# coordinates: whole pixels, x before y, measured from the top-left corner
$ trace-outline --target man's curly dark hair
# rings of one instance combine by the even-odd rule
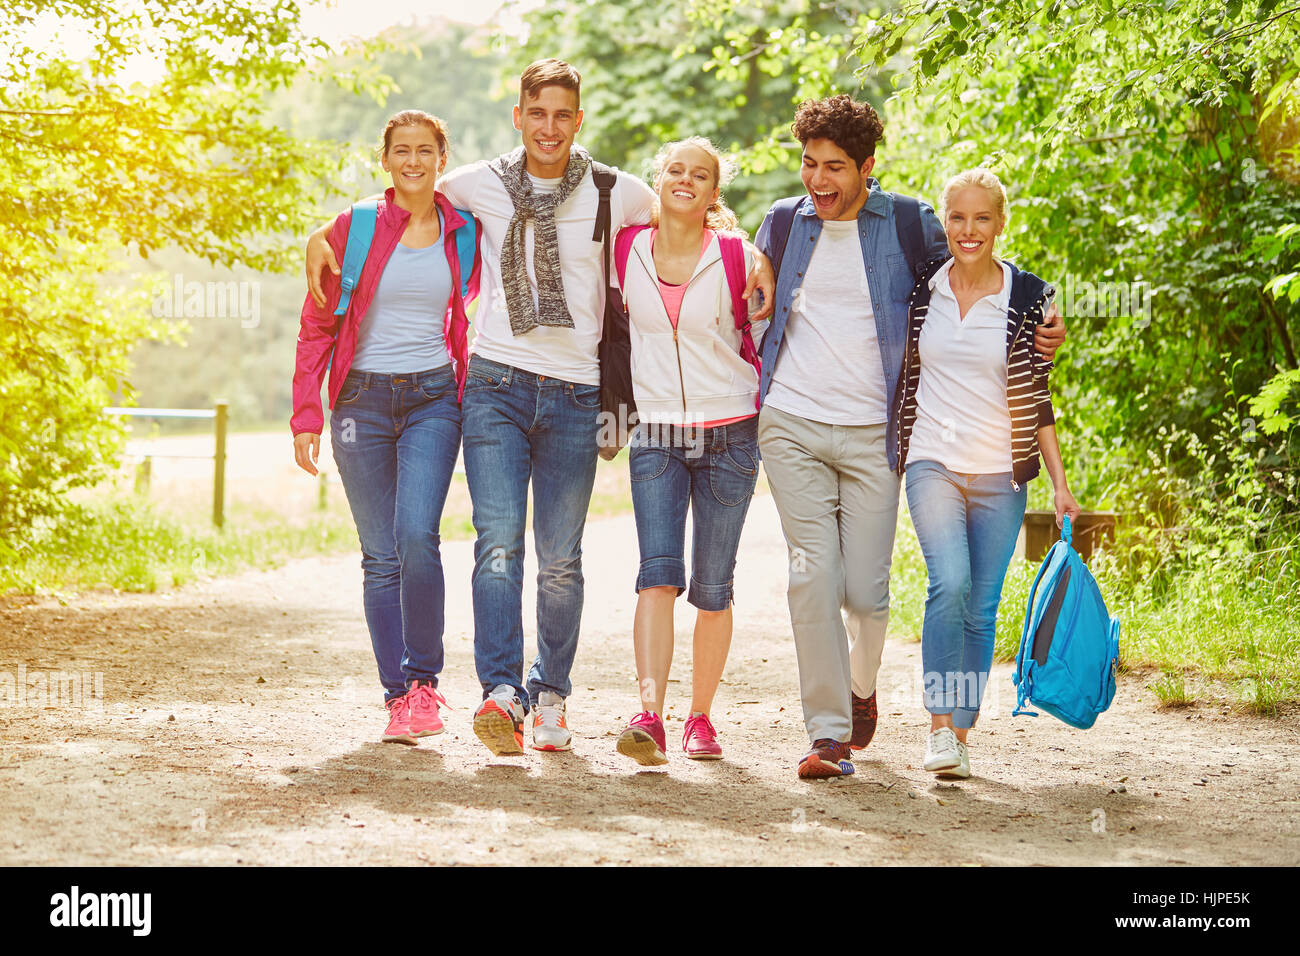
[[[874,153],[876,144],[883,138],[883,124],[873,107],[867,103],[854,101],[848,94],[841,94],[817,101],[806,101],[799,106],[791,130],[802,146],[812,139],[828,139],[850,156],[859,167]]]

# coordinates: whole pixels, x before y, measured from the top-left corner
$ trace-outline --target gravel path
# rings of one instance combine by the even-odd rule
[[[480,692],[473,672],[469,578],[471,543],[443,546],[449,583],[445,734],[412,747],[378,743],[385,719],[361,609],[359,557],[316,558],[155,595],[93,595],[0,608],[0,706],[0,763],[0,864],[372,864],[389,863],[938,864],[1300,864],[1300,762],[1295,744],[1300,717],[1249,718],[1212,706],[1162,712],[1137,676],[1124,678],[1115,704],[1090,732],[1076,731],[1048,717],[1014,719],[1008,666],[996,666],[982,727],[971,736],[973,779],[943,784],[919,769],[927,720],[920,703],[918,643],[890,639],[880,680],[880,726],[853,775],[834,782],[800,782],[793,768],[806,747],[784,594],[785,550],[770,497],[754,500],[738,567],[735,641],[714,714],[726,755],[720,763],[694,763],[674,750],[666,771],[641,769],[616,753],[613,741],[637,705],[630,632],[634,604],[635,534],[631,516],[590,523],[586,543],[587,602],[568,712],[576,741],[572,754],[492,758],[469,730]],[[691,617],[679,602],[678,659],[669,699],[669,747],[677,747],[689,698]],[[37,691],[52,671],[103,675],[73,684],[74,700],[42,698]]]

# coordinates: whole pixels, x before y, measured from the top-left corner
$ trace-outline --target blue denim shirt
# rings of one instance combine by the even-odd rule
[[[858,215],[860,240],[882,362],[888,410],[887,451],[890,467],[897,468],[896,394],[907,342],[908,299],[915,282],[897,237],[893,197],[874,179],[869,179],[869,197]],[[761,347],[760,402],[766,395],[777,363],[792,304],[823,226],[810,197],[805,196],[796,210],[777,279],[775,296],[776,308]],[[949,254],[942,225],[930,206],[921,202],[921,225],[925,235],[926,259]],[[756,247],[770,258],[772,215],[770,209],[757,234]],[[846,295],[858,294],[857,276],[846,278]]]

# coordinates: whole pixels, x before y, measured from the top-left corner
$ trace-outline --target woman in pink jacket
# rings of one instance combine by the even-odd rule
[[[684,592],[697,609],[693,645],[692,705],[684,727],[682,748],[690,759],[719,759],[722,752],[709,713],[726,661],[732,634],[733,573],[741,531],[758,472],[756,428],[758,381],[755,365],[741,354],[746,341],[736,324],[733,305],[738,299],[746,323],[749,309],[738,296],[754,256],[738,235],[721,235],[738,229],[737,219],[721,199],[720,190],[731,170],[708,140],[698,137],[665,145],[657,157],[655,184],[658,200],[652,227],[627,227],[615,244],[627,261],[619,281],[629,317],[633,387],[640,422],[630,440],[630,476],[640,552],[634,642],[642,708],[619,738],[616,749],[647,766],[667,761],[662,713],[673,648],[675,600]],[[688,592],[684,552],[687,509],[693,513],[692,558]]]
[[[456,242],[459,230],[476,226],[469,214],[455,209],[434,187],[449,157],[447,132],[442,120],[418,110],[396,113],[384,130],[381,161],[393,184],[377,202],[377,217],[367,259],[342,317],[334,315],[341,297],[339,276],[326,276],[327,308],[317,307],[309,295],[302,309],[293,387],[294,409],[291,422],[297,465],[314,476],[322,427],[321,384],[328,368],[332,451],[357,528],[362,551],[365,613],[390,718],[382,740],[414,744],[417,737],[442,733],[437,682],[443,664],[444,582],[439,549],[439,524],[461,440],[460,396],[468,360],[466,302],[477,294],[479,258],[476,251],[470,276],[464,279]],[[327,240],[343,262],[353,213],[350,209],[334,219]]]

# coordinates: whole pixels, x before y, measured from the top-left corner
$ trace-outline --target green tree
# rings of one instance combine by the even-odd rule
[[[1298,509],[1295,434],[1257,429],[1248,405],[1274,377],[1295,369],[1300,315],[1293,298],[1270,294],[1269,280],[1296,270],[1300,249],[1259,243],[1300,216],[1296,36],[1300,7],[1276,2],[1135,3],[1028,0],[994,3],[927,0],[879,14],[862,31],[858,51],[865,73],[888,76],[898,90],[891,113],[905,147],[894,159],[932,200],[946,175],[978,163],[996,168],[1012,193],[1014,214],[1009,229],[1012,255],[1062,287],[1073,334],[1059,379],[1072,458],[1091,475],[1090,495],[1144,507],[1141,492],[1168,490],[1168,478],[1196,478],[1215,508],[1240,506],[1258,528]],[[1114,289],[1140,283],[1152,293],[1149,312],[1133,300],[1103,308],[1079,298],[1085,283]]]
[[[13,0],[0,9],[0,286],[0,526],[8,543],[41,517],[58,511],[64,491],[97,480],[119,448],[119,428],[99,413],[110,398],[131,393],[123,377],[129,346],[156,329],[147,289],[100,279],[124,264],[123,249],[146,258],[162,247],[175,247],[215,263],[257,270],[284,261],[272,236],[306,225],[308,186],[326,174],[325,157],[264,120],[266,92],[284,86],[322,46],[299,31],[297,3],[287,0],[267,4],[245,0],[218,4],[201,0],[145,0],[124,4],[93,0]],[[127,82],[123,72],[142,58],[156,60],[159,77],[149,84]],[[55,41],[80,35],[88,39],[89,56],[72,57]]]
[[[746,153],[745,173],[727,190],[727,199],[752,233],[773,199],[800,191],[797,148],[790,143],[789,125],[798,102],[834,89],[852,92],[879,103],[887,89],[874,80],[855,77],[852,53],[858,26],[866,22],[863,14],[815,0],[761,0],[745,4],[717,3],[664,4],[648,0],[554,0],[526,15],[527,41],[520,46],[507,37],[500,41],[510,54],[508,83],[517,96],[517,74],[533,59],[552,55],[573,63],[583,75],[584,127],[578,139],[600,160],[648,177],[652,157],[663,142],[692,135],[707,136],[724,149]]]
[[[267,122],[290,134],[317,143],[322,159],[334,165],[312,194],[313,219],[326,220],[348,202],[391,185],[376,156],[380,135],[387,118],[400,109],[417,108],[436,114],[448,123],[453,165],[490,157],[509,148],[519,140],[510,123],[510,105],[499,88],[502,56],[490,49],[481,30],[436,20],[420,27],[386,30],[360,50],[345,51],[314,64],[287,87],[267,94]],[[306,293],[299,262],[293,262],[284,272],[234,273],[171,250],[151,257],[149,281],[166,285],[177,272],[189,279],[223,282],[238,278],[258,282],[260,309],[256,325],[228,316],[178,322],[177,338],[140,343],[132,355],[130,378],[142,405],[200,407],[224,397],[230,401],[232,426],[286,426],[291,408],[291,382],[300,310]],[[285,234],[291,249],[301,249],[302,234]]]

